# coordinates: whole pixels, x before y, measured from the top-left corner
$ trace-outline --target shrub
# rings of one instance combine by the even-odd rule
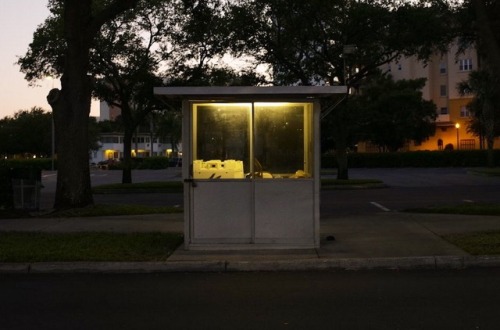
[[[0,161],[0,167],[13,168],[36,168],[44,170],[50,170],[52,166],[52,160],[49,158],[37,158],[35,159],[5,159]],[[54,165],[57,166],[57,161],[55,161]]]
[[[487,165],[487,150],[456,150],[454,151],[422,151],[406,152],[384,153],[352,153],[348,154],[348,166],[351,168],[378,168],[409,167],[482,167]],[[322,156],[322,168],[333,168],[337,167],[335,155],[330,154]],[[500,166],[500,150],[494,150],[495,166]]]
[[[167,157],[147,157],[149,158],[144,158],[137,168],[140,169],[163,169],[168,168],[169,158]]]

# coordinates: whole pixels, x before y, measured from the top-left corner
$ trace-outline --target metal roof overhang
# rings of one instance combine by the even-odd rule
[[[154,87],[154,95],[163,98],[179,98],[191,100],[216,100],[220,99],[224,100],[239,99],[237,100],[248,99],[264,99],[269,100],[276,99],[276,100],[304,98],[323,98],[332,97],[338,95],[345,95],[347,92],[347,86],[209,86],[211,87],[204,86],[202,87]]]

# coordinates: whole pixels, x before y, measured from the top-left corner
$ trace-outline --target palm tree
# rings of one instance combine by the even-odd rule
[[[487,161],[489,168],[494,166],[494,158],[493,150],[494,138],[496,134],[495,129],[495,112],[499,110],[500,99],[496,92],[495,87],[497,83],[495,78],[490,71],[481,70],[471,72],[467,81],[463,81],[458,84],[458,90],[461,95],[474,95],[473,100],[468,104],[468,108],[475,116],[477,123],[471,127],[477,135],[486,137],[488,154]]]

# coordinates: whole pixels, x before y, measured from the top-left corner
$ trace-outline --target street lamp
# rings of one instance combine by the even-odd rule
[[[457,145],[457,150],[459,150],[459,131],[460,125],[461,124],[457,123],[455,125],[457,137],[457,142],[456,147]]]

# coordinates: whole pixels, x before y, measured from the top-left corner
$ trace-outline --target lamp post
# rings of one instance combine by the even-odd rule
[[[55,168],[54,164],[55,152],[55,133],[54,114],[52,110],[51,130],[51,169],[53,172]],[[54,77],[50,76],[48,76],[44,79],[52,81],[51,82],[52,86],[51,85],[51,90],[54,89]]]
[[[455,149],[459,150],[459,131],[460,125],[461,124],[457,123],[455,125],[457,137],[457,145],[456,143],[457,148]]]
[[[347,81],[348,77],[350,80],[350,67],[349,70],[349,74],[347,74],[347,72],[346,57],[355,53],[357,49],[357,46],[353,44],[348,44],[343,46],[342,56],[343,60],[343,64],[344,68],[343,67],[344,73],[344,85],[348,86]],[[349,87],[347,93],[349,93],[350,88]]]

